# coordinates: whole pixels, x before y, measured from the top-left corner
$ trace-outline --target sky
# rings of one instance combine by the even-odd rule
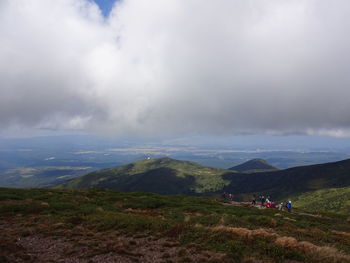
[[[0,132],[18,130],[84,131],[115,136],[180,136],[186,134],[195,134],[213,136],[227,136],[251,134],[260,135],[290,135],[327,136],[346,139],[350,137],[350,58],[350,15],[350,2],[346,0],[238,0],[231,1],[173,0],[151,0],[95,1],[100,5],[88,0],[1,0],[0,8]]]
[[[115,4],[116,0],[94,0],[94,1],[99,7],[103,15],[103,16],[107,17],[110,13],[113,8],[114,4]],[[91,1],[93,0],[89,0]]]

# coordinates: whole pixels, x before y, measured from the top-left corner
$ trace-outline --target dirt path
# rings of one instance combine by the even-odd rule
[[[277,212],[283,211],[287,211],[286,210],[283,206],[282,210],[276,209],[278,208],[268,208],[260,204],[253,205],[251,202],[244,202],[230,201],[226,201],[222,203],[224,204],[222,205],[231,206],[239,206],[250,207],[254,207],[258,209],[273,209]],[[303,215],[305,216],[320,217],[324,217],[319,214],[315,214],[303,212],[300,212],[292,211],[291,214]]]

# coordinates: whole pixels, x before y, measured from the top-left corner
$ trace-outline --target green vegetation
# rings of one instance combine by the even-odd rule
[[[256,158],[248,161],[242,164],[229,168],[229,170],[232,170],[240,172],[249,173],[264,172],[271,171],[275,171],[279,169],[270,164],[266,161],[262,159],[258,158]]]
[[[230,182],[222,178],[222,175],[228,172],[227,170],[207,167],[192,162],[175,160],[170,158],[161,158],[159,159],[148,159],[129,164],[129,165],[93,172],[84,176],[67,182],[57,186],[57,188],[75,189],[88,188],[102,188],[128,192],[137,191],[150,192],[164,194],[199,194],[220,191]]]
[[[229,173],[223,177],[231,181],[230,185],[226,187],[226,191],[251,196],[252,193],[270,195],[275,200],[285,200],[290,197],[294,196],[294,197],[307,192],[324,189],[350,187],[350,159],[342,161],[315,165],[297,167],[283,170],[269,172],[253,173],[233,176]]]
[[[293,199],[296,206],[310,211],[319,212],[317,211],[326,212],[333,212],[345,214],[350,214],[350,186],[345,188],[336,188],[324,189],[316,191],[308,192],[300,195],[294,198]]]
[[[255,159],[233,168],[246,171],[239,173],[228,170],[206,167],[192,162],[175,160],[168,158],[148,159],[115,168],[96,171],[81,177],[70,180],[57,186],[60,189],[74,189],[97,188],[109,189],[127,192],[149,192],[163,194],[183,194],[196,195],[200,194],[217,195],[224,191],[234,194],[236,199],[250,201],[253,194],[260,195],[270,195],[275,201],[291,199],[298,206],[307,210],[350,214],[349,204],[350,168],[350,160],[324,164],[298,167],[282,170],[277,170],[266,172],[247,172],[258,169],[276,169],[261,159]]]
[[[197,262],[190,257],[188,250],[194,248],[198,251],[207,251],[208,255],[221,255],[221,259],[212,260],[212,262],[259,262],[285,262],[289,260],[295,262],[350,262],[350,224],[346,216],[331,214],[313,216],[268,209],[259,209],[245,205],[233,206],[214,198],[177,195],[160,195],[149,193],[121,193],[108,190],[91,189],[85,190],[28,189],[0,189],[0,225],[2,232],[0,239],[0,247],[9,252],[2,257],[3,261],[15,256],[8,242],[19,237],[32,238],[42,235],[53,240],[74,240],[85,247],[88,252],[80,257],[87,258],[91,256],[91,252],[100,254],[123,253],[140,260],[142,254],[131,254],[131,246],[140,239],[144,240],[142,246],[147,246],[148,242],[162,241],[163,257],[172,262]],[[109,239],[129,238],[128,246],[123,249],[112,244]],[[178,247],[176,258],[170,255],[172,247]],[[104,241],[111,245],[101,247]],[[210,262],[208,258],[200,261]],[[108,240],[102,238],[107,236]]]
[[[3,172],[0,177],[0,184],[4,187],[41,187],[60,183],[65,181],[87,173],[92,170],[91,167],[85,167],[63,166],[43,166],[39,167],[33,167],[27,168],[23,167],[21,168],[9,169]]]

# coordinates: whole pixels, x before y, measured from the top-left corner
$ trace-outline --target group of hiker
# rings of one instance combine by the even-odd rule
[[[233,194],[224,192],[222,196],[224,200],[226,200],[233,201],[234,195]]]
[[[276,204],[276,202],[272,201],[271,202],[271,197],[269,196],[260,195],[259,198],[259,202],[260,200],[261,207],[271,208],[275,208],[279,210],[283,210],[284,206],[289,213],[292,209],[292,204],[290,200],[285,203],[285,207],[283,203],[283,202]],[[256,205],[257,200],[256,195],[253,195],[252,204],[255,205]]]
[[[254,194],[252,200],[251,204],[255,206],[258,205],[260,205],[260,207],[273,208],[280,210],[284,210],[285,209],[289,212],[293,211],[292,210],[292,205],[291,201],[287,201],[285,204],[282,202],[278,204],[276,202],[272,201],[270,196],[268,194],[266,197],[263,195],[261,195],[257,198],[256,194],[255,196]],[[225,192],[222,194],[222,198],[227,201],[233,201],[234,197],[234,195],[230,193]],[[259,202],[259,204],[256,203]]]

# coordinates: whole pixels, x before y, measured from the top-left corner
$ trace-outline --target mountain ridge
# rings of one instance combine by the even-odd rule
[[[225,191],[234,194],[236,200],[249,201],[253,195],[269,195],[274,200],[286,200],[290,198],[296,201],[303,193],[307,202],[298,202],[303,207],[314,207],[311,196],[319,190],[324,190],[328,198],[320,199],[319,206],[329,209],[329,200],[336,204],[333,210],[337,212],[337,207],[346,212],[349,208],[350,204],[342,201],[348,192],[335,191],[330,189],[350,187],[350,159],[335,162],[290,168],[283,170],[264,171],[249,173],[238,173],[234,171],[203,166],[193,162],[176,160],[169,158],[160,158],[158,159],[146,159],[123,166],[95,171],[84,176],[73,179],[54,187],[55,188],[72,189],[99,188],[115,190],[125,192],[149,192],[161,194],[211,195],[218,195]]]
[[[256,158],[247,161],[241,164],[229,168],[229,170],[238,171],[236,172],[252,173],[256,172],[271,171],[277,170],[279,169],[269,163],[265,160],[260,158]]]
[[[208,167],[189,161],[181,161],[166,157],[164,158],[149,158],[125,165],[93,172],[81,177],[70,180],[55,187],[58,188],[66,188],[71,189],[92,188],[96,187],[121,191],[141,191],[165,194],[200,194],[220,191],[224,186],[229,184],[229,181],[224,179],[222,175],[228,172],[227,170]]]
[[[267,193],[275,198],[285,198],[303,193],[322,189],[347,187],[350,186],[350,159],[346,159],[340,161],[334,162],[289,168],[284,170],[280,170],[268,172],[253,173],[247,174],[244,176],[234,176],[228,179],[232,182],[225,189],[228,191],[243,193]]]

